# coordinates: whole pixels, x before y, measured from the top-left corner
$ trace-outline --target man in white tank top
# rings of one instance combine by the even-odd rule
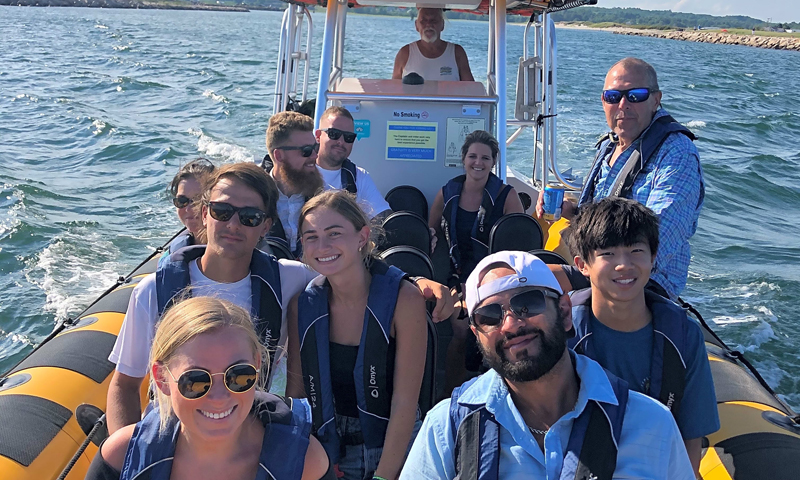
[[[392,79],[400,79],[409,73],[414,72],[422,76],[425,80],[474,81],[467,56],[464,50],[460,45],[441,40],[440,35],[444,28],[444,13],[442,9],[432,8],[419,8],[415,26],[420,35],[421,40],[403,46],[396,55]]]

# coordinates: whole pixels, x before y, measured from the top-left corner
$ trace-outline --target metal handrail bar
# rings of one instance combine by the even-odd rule
[[[306,39],[305,59],[304,67],[303,86],[301,100],[303,102],[307,101],[310,69],[311,53],[311,49],[313,37],[313,22],[311,14],[307,7],[303,7],[303,14],[305,15],[308,25]]]
[[[545,119],[550,123],[550,157],[549,161],[551,170],[557,181],[566,187],[571,190],[582,190],[582,185],[576,183],[568,180],[562,175],[557,162],[557,142],[556,138],[557,124],[557,116],[555,116],[557,111],[557,61],[556,57],[557,47],[556,31],[554,23],[548,14],[547,16],[548,28],[550,35],[550,54],[552,65],[552,79],[549,87],[552,110],[549,114],[554,116]]]
[[[289,97],[290,88],[289,79],[294,79],[295,63],[296,60],[292,58],[296,43],[296,32],[297,28],[296,13],[296,9],[294,5],[290,5],[288,10],[289,14],[287,22],[287,35],[286,50],[284,53],[284,74],[285,78],[282,85],[282,101],[281,110],[285,109],[287,100]]]
[[[319,76],[319,84],[315,108],[315,128],[319,128],[319,121],[323,113],[327,106],[328,96],[327,80],[331,79],[332,61],[332,55],[334,44],[335,28],[338,9],[340,5],[340,0],[327,2],[326,16],[320,61]]]
[[[522,133],[526,128],[526,126],[519,126],[515,132],[506,140],[506,144],[507,146],[512,144]]]
[[[501,118],[505,118],[507,110],[507,96],[505,90],[507,84],[506,45],[506,0],[495,0],[495,53],[496,77],[497,85],[501,90],[498,91],[495,114],[496,138],[503,139],[507,138],[505,121],[496,121]],[[501,180],[506,181],[506,144],[504,141],[499,143],[498,176]]]
[[[542,29],[542,38],[540,46],[542,53],[542,88],[540,89],[542,102],[540,111],[544,115],[548,115],[552,114],[551,104],[552,100],[549,94],[549,81],[551,73],[551,57],[552,49],[548,48],[547,41],[549,37],[550,24],[547,14],[543,13],[541,17]],[[549,119],[545,119],[542,125],[541,139],[542,145],[542,167],[541,171],[542,179],[542,189],[548,183],[548,179],[550,159],[550,140],[549,129],[551,125]]]
[[[493,82],[495,72],[494,67],[495,62],[494,55],[494,19],[495,11],[493,8],[494,0],[490,0],[489,17],[488,47],[487,58],[487,83],[488,93],[492,95],[496,94],[496,83]]]
[[[427,95],[407,95],[399,96],[384,94],[356,93],[337,92],[327,91],[325,97],[329,100],[345,100],[368,101],[403,101],[424,102],[447,103],[484,103],[497,104],[499,100],[497,96],[463,96],[443,97]]]
[[[295,8],[295,25],[294,46],[290,56],[292,60],[292,81],[291,92],[296,94],[297,90],[298,77],[299,73],[299,64],[302,52],[300,51],[301,43],[300,39],[302,35],[303,23],[302,10],[302,6],[297,5]]]
[[[513,126],[532,127],[537,125],[537,121],[535,120],[523,120],[509,119],[506,121],[506,125]]]
[[[283,88],[282,84],[285,79],[283,75],[283,67],[285,60],[285,51],[287,39],[286,34],[287,22],[290,6],[284,11],[284,13],[281,24],[279,39],[279,44],[276,71],[277,69],[276,76],[273,105],[273,114],[277,113],[283,110],[283,98],[282,94]]]

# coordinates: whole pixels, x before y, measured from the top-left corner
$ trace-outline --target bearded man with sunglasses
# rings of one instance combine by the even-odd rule
[[[660,228],[659,247],[649,288],[657,293],[675,300],[685,287],[691,255],[689,239],[696,231],[705,191],[702,170],[697,149],[693,143],[695,135],[669,115],[661,106],[662,95],[654,68],[642,59],[630,57],[618,61],[608,72],[601,97],[607,122],[612,131],[598,141],[596,155],[577,204],[565,200],[561,215],[571,220],[580,206],[608,197],[620,197],[632,199],[648,207],[659,216]],[[589,288],[588,281],[572,268],[553,269],[562,285],[576,289]],[[540,219],[543,214],[543,197],[541,193],[535,209]]]
[[[323,179],[326,189],[344,189],[356,196],[356,200],[364,210],[367,205],[370,211],[364,211],[371,219],[377,216],[381,218],[391,213],[390,207],[374,183],[368,172],[362,168],[357,166],[348,158],[352,151],[357,136],[352,115],[345,107],[333,106],[324,111],[320,120],[319,128],[314,132],[320,146],[317,158],[317,168]]]
[[[298,240],[297,225],[300,211],[305,202],[323,189],[323,180],[316,166],[317,154],[320,146],[315,137],[313,119],[297,112],[286,111],[277,113],[270,118],[266,134],[266,145],[269,152],[262,165],[273,178],[279,190],[279,194],[277,206],[278,216],[268,236],[284,239],[297,259],[301,254],[301,246]]]
[[[647,396],[629,390],[627,383],[602,368],[598,363],[566,348],[567,333],[572,330],[571,302],[547,266],[535,256],[528,253],[506,251],[486,256],[476,267],[466,281],[466,300],[471,330],[476,335],[486,363],[492,370],[454,390],[452,398],[441,402],[428,413],[401,473],[400,480],[469,478],[475,480],[585,478],[609,480],[613,477],[682,480],[695,479],[677,426],[667,408]]]

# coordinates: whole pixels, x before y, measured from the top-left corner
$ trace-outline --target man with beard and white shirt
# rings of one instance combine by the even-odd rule
[[[357,201],[371,220],[376,217],[381,218],[391,213],[390,207],[374,183],[368,172],[362,168],[357,166],[348,158],[352,151],[356,137],[353,117],[346,108],[339,106],[332,106],[325,110],[321,117],[319,127],[315,132],[316,138],[320,145],[317,161],[317,168],[322,177],[326,189],[344,189],[355,195]]]
[[[415,21],[415,27],[420,36],[420,40],[403,46],[396,55],[392,78],[399,79],[412,72],[416,73],[426,80],[445,81],[474,81],[465,50],[460,45],[444,41],[439,37],[444,28],[444,11],[439,8],[419,8],[417,17]]]
[[[266,134],[266,145],[269,153],[262,164],[276,182],[279,192],[277,205],[278,219],[273,225],[268,236],[285,239],[290,250],[296,257],[300,257],[301,244],[298,239],[297,225],[300,211],[305,202],[323,189],[323,180],[315,165],[319,146],[314,135],[314,124],[312,118],[296,112],[286,111],[275,114],[270,118]]]
[[[686,480],[695,479],[679,430],[667,408],[653,399],[628,389],[628,384],[602,368],[598,363],[566,348],[567,333],[572,331],[571,302],[547,266],[535,256],[528,253],[504,251],[484,257],[466,281],[466,301],[471,329],[491,370],[454,390],[453,397],[440,403],[428,413],[401,473],[400,480],[469,478],[484,480],[496,479],[635,478]]]

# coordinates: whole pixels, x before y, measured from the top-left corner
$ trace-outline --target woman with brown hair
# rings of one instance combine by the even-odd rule
[[[403,281],[404,272],[370,258],[375,244],[371,241],[369,222],[351,194],[339,189],[320,194],[307,202],[300,213],[299,226],[305,263],[321,274],[289,306],[289,358],[286,393],[290,396],[307,397],[312,407],[315,432],[344,479],[395,479],[399,474],[415,430],[419,428],[418,400],[426,356],[427,338],[425,305],[421,294],[413,284]]]

